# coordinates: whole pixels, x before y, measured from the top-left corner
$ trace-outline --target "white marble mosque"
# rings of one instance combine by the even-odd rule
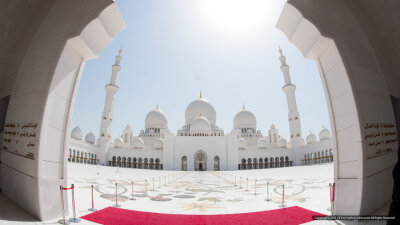
[[[111,133],[114,95],[118,91],[117,76],[121,68],[120,64],[121,58],[121,49],[112,68],[111,82],[105,86],[107,92],[104,109],[102,115],[99,136],[96,141],[95,133],[90,132],[83,137],[83,131],[77,126],[72,130],[68,148],[69,152],[68,161],[72,162],[132,168],[175,170],[235,170],[282,167],[330,162],[333,160],[332,141],[329,130],[324,127],[319,131],[318,138],[310,131],[304,142],[301,127],[300,117],[297,107],[295,95],[296,86],[292,84],[286,59],[281,50],[279,59],[285,83],[282,88],[287,97],[290,134],[289,141],[280,135],[278,130],[272,123],[266,135],[257,129],[257,123],[256,116],[244,106],[235,116],[233,120],[233,129],[227,134],[217,124],[216,112],[212,104],[200,94],[198,98],[193,100],[187,107],[185,113],[185,124],[175,134],[168,129],[168,120],[166,115],[158,106],[147,114],[144,127],[136,137],[128,124],[121,134],[112,142]]]

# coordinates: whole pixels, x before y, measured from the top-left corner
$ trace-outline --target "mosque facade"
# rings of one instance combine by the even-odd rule
[[[114,140],[111,139],[111,132],[113,116],[113,107],[114,97],[118,90],[117,77],[120,70],[121,50],[114,63],[110,82],[105,86],[106,96],[104,108],[101,119],[99,136],[96,140],[95,134],[90,132],[83,137],[83,131],[77,126],[71,132],[71,137],[68,142],[68,161],[78,163],[98,164],[110,166],[147,169],[182,170],[234,170],[271,168],[315,164],[333,161],[332,140],[329,130],[323,126],[317,136],[310,131],[304,141],[301,126],[300,115],[298,111],[295,95],[296,86],[291,82],[289,67],[286,63],[286,58],[280,49],[281,70],[284,80],[283,92],[286,94],[288,106],[288,117],[290,136],[287,140],[279,134],[279,130],[272,124],[265,136],[257,127],[257,121],[255,115],[245,107],[236,114],[233,120],[233,129],[227,134],[217,124],[216,112],[212,104],[200,94],[199,98],[192,101],[187,107],[185,113],[185,123],[175,134],[168,129],[168,120],[166,115],[158,106],[147,114],[145,121],[145,126],[138,135],[134,135],[130,126],[127,124],[121,135]]]

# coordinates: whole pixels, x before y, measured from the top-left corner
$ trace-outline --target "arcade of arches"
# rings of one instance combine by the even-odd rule
[[[337,188],[334,211],[338,215],[369,215],[390,201],[393,184],[391,172],[396,162],[397,138],[392,138],[378,147],[369,140],[375,128],[382,133],[390,133],[400,125],[400,114],[397,102],[400,97],[400,38],[400,25],[395,15],[400,15],[400,1],[369,1],[357,0],[351,1],[289,0],[281,13],[277,26],[302,53],[307,58],[314,60],[318,65],[328,104],[334,141],[333,147],[334,177]],[[34,131],[38,138],[34,145],[24,146],[15,144],[18,153],[5,149],[1,150],[1,192],[25,211],[41,220],[60,218],[60,203],[59,185],[66,185],[66,166],[69,152],[64,141],[67,136],[77,88],[85,61],[97,57],[101,51],[126,26],[116,4],[112,0],[29,1],[15,0],[0,8],[0,15],[6,15],[5,26],[1,26],[0,34],[9,34],[0,41],[0,99],[8,99],[6,104],[1,104],[0,124],[25,125]],[[199,154],[197,163],[199,168],[205,162]],[[186,166],[187,159],[182,161],[182,169]],[[218,168],[218,158],[213,164]]]

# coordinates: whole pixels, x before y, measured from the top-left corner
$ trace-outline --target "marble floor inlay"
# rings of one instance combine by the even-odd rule
[[[168,171],[107,167],[101,167],[72,163],[68,163],[68,184],[76,186],[75,192],[78,215],[80,216],[88,213],[87,209],[91,207],[91,185],[94,185],[94,196],[95,208],[100,209],[111,206],[115,203],[117,190],[118,202],[122,208],[143,211],[163,213],[186,214],[214,214],[241,213],[277,209],[282,201],[283,184],[285,188],[284,200],[287,206],[298,206],[329,215],[329,183],[333,181],[333,164],[328,164],[308,166],[236,171],[205,171],[201,172],[195,171]],[[267,183],[269,183],[269,196],[267,196]]]

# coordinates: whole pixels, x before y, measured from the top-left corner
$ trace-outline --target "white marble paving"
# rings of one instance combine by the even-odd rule
[[[68,167],[68,185],[75,184],[76,213],[78,217],[89,214],[88,210],[91,206],[91,185],[94,185],[94,201],[96,210],[112,206],[115,202],[115,183],[118,183],[118,201],[122,208],[150,212],[181,214],[222,214],[251,212],[278,209],[282,199],[282,184],[285,184],[285,202],[287,206],[298,206],[325,214],[329,214],[329,183],[333,181],[333,164],[327,164],[308,166],[236,171],[204,172],[190,172],[150,170],[107,167],[70,163]],[[57,221],[40,222],[20,210],[10,203],[2,196],[1,201],[0,225],[5,224],[57,224]],[[308,224],[356,224],[353,222],[326,221],[313,221]],[[266,182],[270,182],[270,201],[265,201],[266,195]],[[134,183],[134,200],[130,200],[132,192],[131,187],[132,179]],[[79,224],[95,224],[84,220]],[[358,224],[372,224],[367,221]],[[72,206],[69,213],[72,217]],[[71,194],[67,201],[71,202]],[[240,186],[240,176],[243,182]],[[147,186],[143,181],[147,179]],[[154,179],[154,191],[153,188],[153,177]],[[246,179],[249,180],[246,186]],[[256,183],[257,190],[254,189]]]

